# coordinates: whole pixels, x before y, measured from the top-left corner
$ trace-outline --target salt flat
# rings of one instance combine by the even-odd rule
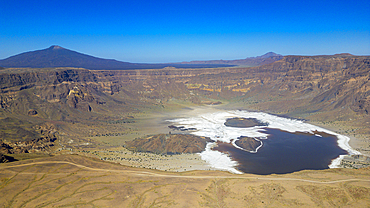
[[[178,114],[181,118],[167,120],[175,125],[180,125],[186,128],[195,128],[198,130],[189,132],[191,134],[208,137],[214,141],[230,143],[231,141],[234,146],[236,145],[234,141],[241,136],[256,138],[263,141],[269,136],[264,132],[266,127],[262,126],[257,126],[245,128],[228,127],[224,125],[227,119],[236,117],[245,118],[254,118],[260,121],[268,124],[268,128],[294,133],[302,132],[311,134],[317,137],[322,137],[321,133],[329,134],[337,137],[338,146],[350,154],[362,154],[352,148],[348,143],[350,139],[349,137],[341,135],[329,130],[305,122],[301,120],[281,117],[261,112],[251,112],[243,110],[223,110],[219,109],[202,107],[203,108],[197,108],[187,114]],[[216,143],[209,143],[204,151],[200,154],[202,159],[208,162],[215,169],[229,171],[233,173],[242,173],[235,168],[239,164],[230,158],[227,154],[212,150],[212,146]],[[341,155],[333,160],[329,166],[331,168],[337,168],[344,155]]]

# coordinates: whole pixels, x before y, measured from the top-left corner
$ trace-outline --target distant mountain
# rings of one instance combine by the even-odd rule
[[[1,60],[0,61],[0,66],[5,67],[30,67],[35,68],[58,67],[77,67],[93,69],[114,68],[126,68],[134,64],[126,62],[122,62],[110,59],[104,59],[91,56],[80,53],[70,50],[64,48],[59,46],[54,45],[46,49],[27,52],[23,53]]]
[[[277,54],[273,52],[269,52],[261,56],[254,57],[250,57],[245,59],[229,60],[219,60],[199,61],[181,62],[181,64],[226,64],[233,65],[252,66],[259,66],[275,62],[276,61],[283,59],[283,55]]]
[[[192,68],[219,67],[230,66],[227,64],[191,64],[190,66],[186,64],[144,64],[124,62],[119,61],[112,59],[107,59],[99,58],[69,50],[59,46],[55,45],[46,49],[27,52],[23,53],[1,60],[0,61],[0,67],[26,67],[37,68],[60,67],[73,67],[90,69],[95,70],[104,70],[127,69],[152,69],[168,67],[185,68]]]
[[[264,55],[255,57],[256,58],[262,58],[277,57],[281,57],[282,55],[274,53],[275,52],[269,52],[265,54]]]

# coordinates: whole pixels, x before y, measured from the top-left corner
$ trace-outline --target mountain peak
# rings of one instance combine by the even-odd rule
[[[47,49],[55,50],[62,49],[66,49],[62,47],[57,45],[53,45],[51,46]]]
[[[275,56],[283,56],[278,54],[277,54],[273,52],[269,52],[261,56],[258,57],[263,58],[267,58]]]
[[[334,56],[354,56],[352,54],[348,53],[341,53],[337,54],[334,54]]]

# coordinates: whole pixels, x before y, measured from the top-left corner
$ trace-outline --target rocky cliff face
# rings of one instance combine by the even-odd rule
[[[347,107],[356,112],[363,114],[368,114],[369,110],[370,88],[369,78],[370,58],[344,55],[337,55],[333,56],[315,56],[311,57],[299,56],[288,56],[271,64],[258,67],[246,68],[235,71],[230,70],[222,73],[209,75],[202,75],[188,82],[193,90],[208,96],[215,98],[220,97],[225,98],[240,97],[249,102],[254,102],[275,103],[277,109],[283,112],[285,108],[289,108],[290,111],[295,110],[301,111],[305,109],[309,111],[325,111]],[[270,106],[270,110],[274,110],[274,106]],[[278,103],[284,101],[285,104]]]
[[[286,93],[297,98],[303,98],[308,95],[310,96],[309,105],[314,106],[312,109],[317,110],[321,109],[326,110],[348,107],[357,112],[367,114],[369,113],[370,85],[369,81],[370,75],[370,57],[356,57],[344,55],[338,55],[336,56],[300,57],[291,56],[287,57],[268,66],[264,66],[254,69],[255,73],[262,74],[261,72],[272,72],[271,76],[261,77],[261,82],[267,85],[279,89],[274,91],[278,93]]]
[[[95,71],[72,68],[33,69],[24,68],[6,69],[0,70],[0,118],[13,118],[30,123],[21,125],[21,129],[16,130],[16,125],[8,125],[15,121],[7,120],[0,121],[6,126],[14,126],[13,132],[23,132],[31,138],[19,136],[19,140],[29,141],[40,138],[39,133],[33,132],[32,128],[48,121],[55,122],[55,128],[67,132],[74,132],[63,137],[85,136],[90,134],[101,133],[98,127],[108,122],[118,120],[132,112],[139,112],[143,109],[153,108],[158,109],[165,108],[168,102],[176,100],[198,104],[226,100],[231,100],[239,107],[282,114],[295,115],[307,115],[308,119],[314,118],[326,121],[357,119],[361,118],[364,124],[363,133],[370,134],[370,130],[366,127],[366,123],[369,119],[370,105],[370,56],[353,56],[346,54],[340,54],[331,56],[287,56],[280,60],[270,64],[257,67],[243,68],[189,69],[177,69],[171,68],[151,70]],[[1,138],[4,142],[8,137],[9,132],[5,132]]]

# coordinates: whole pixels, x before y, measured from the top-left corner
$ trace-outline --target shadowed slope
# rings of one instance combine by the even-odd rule
[[[150,136],[146,138],[138,138],[132,141],[126,142],[126,147],[131,150],[143,152],[150,152],[160,154],[170,154],[193,153],[198,153],[204,151],[207,143],[213,141],[208,138],[204,137],[200,137],[192,135],[176,134],[160,134],[158,135]]]
[[[63,48],[59,46],[52,46],[46,49],[27,52],[23,53],[1,60],[0,61],[0,65],[4,67],[31,67],[35,68],[54,67],[80,67],[94,69],[101,69],[106,68],[110,69],[117,68],[126,68],[135,65],[127,62],[122,62],[111,59],[104,59],[91,56],[87,55]]]
[[[71,67],[84,68],[96,70],[106,70],[129,69],[142,69],[172,67],[183,68],[196,67],[194,68],[217,67],[228,66],[230,65],[210,64],[194,64],[190,65],[174,64],[143,64],[124,62],[119,61],[112,59],[107,59],[99,58],[69,50],[59,46],[52,46],[46,49],[27,52],[23,53],[1,60],[0,61],[0,66],[5,67],[30,67],[35,68],[58,67]]]

